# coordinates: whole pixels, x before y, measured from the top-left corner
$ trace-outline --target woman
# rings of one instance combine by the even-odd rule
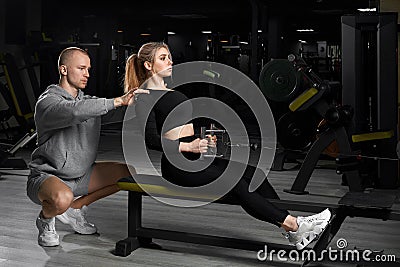
[[[209,145],[207,139],[195,138],[193,124],[189,122],[192,118],[192,107],[190,102],[184,94],[167,88],[163,79],[172,75],[172,58],[168,47],[165,43],[151,42],[143,45],[136,54],[131,55],[126,62],[124,86],[127,92],[130,88],[142,87],[149,90],[151,94],[140,95],[137,101],[136,108],[137,116],[145,126],[145,140],[148,147],[162,151],[161,168],[162,176],[169,181],[179,186],[194,187],[205,185],[217,179],[224,171],[229,163],[239,167],[244,167],[239,163],[220,158],[214,158],[209,166],[195,171],[191,171],[172,163],[167,155],[179,153],[191,161],[195,162],[201,154],[206,152]],[[280,199],[267,179],[255,192],[249,192],[249,183],[254,173],[261,170],[246,164],[244,173],[242,177],[230,192],[239,200],[242,207],[251,215],[256,218],[273,224],[283,228],[286,232],[286,236],[291,244],[296,245],[297,249],[301,250],[314,240],[328,224],[331,214],[328,209],[318,214],[306,217],[293,217],[288,211],[279,209],[266,199]],[[181,106],[179,111],[174,110],[176,116],[172,120],[166,118],[177,105]],[[147,114],[151,114],[147,121]]]

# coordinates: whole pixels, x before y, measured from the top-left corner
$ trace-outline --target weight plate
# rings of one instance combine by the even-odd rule
[[[276,128],[277,130],[277,139],[279,143],[283,148],[293,150],[304,150],[308,148],[316,139],[317,132],[318,126],[318,121],[315,112],[310,111],[306,111],[286,112],[278,121]]]
[[[260,88],[265,97],[274,101],[281,102],[287,102],[291,100],[296,95],[299,84],[300,78],[299,74],[295,69],[292,63],[285,59],[273,59],[264,66],[260,74],[259,80]]]

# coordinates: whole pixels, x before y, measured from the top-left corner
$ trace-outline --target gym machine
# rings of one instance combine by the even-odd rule
[[[301,73],[297,71],[291,61],[284,59],[275,59],[268,62],[263,68],[259,77],[259,84],[262,91],[266,98],[272,102],[277,107],[273,110],[276,123],[277,139],[279,145],[273,165],[272,170],[282,171],[287,169],[284,168],[285,162],[295,163],[298,165],[293,168],[297,168],[301,163],[297,160],[304,158],[306,152],[314,141],[317,134],[317,128],[318,124],[321,119],[319,115],[310,109],[304,109],[294,112],[288,109],[287,104],[307,86],[313,86],[309,84],[301,77]]]
[[[335,159],[337,174],[342,174],[350,190],[339,201],[340,208],[351,207],[352,211],[367,217],[386,219],[390,216],[392,206],[397,198],[396,193],[384,189],[396,189],[398,185],[398,158],[396,154],[397,136],[397,69],[396,58],[397,36],[396,29],[397,15],[386,14],[343,16],[343,60],[343,103],[339,104],[331,96],[329,83],[320,79],[304,61],[295,55],[289,55],[287,60],[283,59],[277,62],[273,60],[264,67],[260,75],[260,87],[266,97],[277,100],[290,102],[289,108],[293,113],[311,108],[323,118],[324,124],[318,137],[309,149],[291,188],[283,191],[294,194],[309,194],[305,190],[320,155],[334,141],[339,148]],[[378,173],[378,177],[367,177]],[[303,91],[305,83],[309,88]]]
[[[0,144],[1,148],[0,149],[0,173],[2,169],[27,169],[28,167],[25,161],[25,160],[20,157],[15,157],[15,153],[21,148],[28,144],[31,140],[35,139],[37,135],[37,131],[33,131],[29,133],[28,133],[14,144],[15,145],[5,144]]]
[[[296,73],[297,71],[294,67],[291,61],[282,59],[278,59],[274,60],[271,60],[263,69],[260,75],[259,82],[264,94],[271,100],[278,103],[289,103],[304,87],[312,85],[306,83],[307,81],[303,80],[300,73]],[[293,150],[304,150],[309,147],[310,143],[314,140],[313,135],[316,135],[315,127],[318,123],[318,117],[312,115],[315,114],[304,109],[304,112],[294,112],[284,109],[285,114],[277,119],[277,131],[282,134],[278,138],[279,143],[285,148]],[[286,137],[281,136],[286,133]],[[294,55],[289,56],[294,58]]]
[[[375,187],[384,188],[394,188],[399,186],[398,162],[396,152],[396,147],[398,140],[398,83],[397,60],[397,13],[383,12],[384,13],[348,15],[342,17],[342,103],[353,107],[354,113],[351,126],[348,130],[351,135],[354,148],[363,151],[364,155],[369,156],[366,160],[372,175],[369,182]]]
[[[34,112],[29,101],[29,97],[26,92],[24,83],[21,78],[20,71],[28,67],[18,68],[14,56],[8,52],[4,54],[0,54],[0,61],[2,61],[2,67],[6,82],[7,91],[9,93],[2,94],[5,100],[12,111],[15,118],[20,126],[22,132],[29,132],[34,126],[33,118]],[[6,92],[3,89],[2,93]]]
[[[316,111],[323,119],[324,125],[319,129],[320,135],[313,143],[306,155],[296,179],[288,192],[298,194],[306,194],[305,188],[322,152],[335,142],[338,150],[335,157],[337,173],[342,175],[343,183],[349,185],[351,192],[361,192],[366,188],[396,189],[399,185],[398,158],[396,153],[398,112],[397,107],[397,13],[390,13],[346,15],[342,17],[342,97],[340,105],[331,95],[329,83],[320,79],[302,59],[294,55],[290,55],[287,60],[273,60],[264,67],[260,76],[260,86],[266,96],[272,100],[289,102],[289,109],[294,113],[308,109]]]
[[[2,112],[1,121],[2,126],[6,135],[7,139],[11,139],[8,135],[7,131],[10,130],[4,127],[4,124],[8,126],[8,120],[13,116],[15,117],[21,128],[20,132],[26,132],[23,136],[17,136],[17,138],[10,143],[8,141],[0,143],[0,170],[19,169],[27,169],[27,164],[23,158],[19,157],[15,157],[15,153],[21,148],[25,146],[33,140],[36,136],[36,132],[33,126],[33,112],[30,107],[30,106],[23,82],[20,77],[20,71],[32,67],[30,66],[26,66],[19,69],[16,65],[15,60],[13,55],[7,53],[0,55],[2,69],[3,71],[0,75],[5,77],[6,84],[0,83],[0,92],[8,106],[8,109]]]
[[[260,88],[267,97],[276,101],[283,101],[290,102],[288,106],[290,111],[294,113],[299,112],[311,111],[317,114],[325,122],[323,127],[319,130],[319,137],[314,140],[307,152],[291,189],[285,192],[297,194],[307,194],[308,192],[304,190],[321,155],[326,148],[335,141],[339,149],[340,153],[344,157],[352,157],[352,151],[347,134],[346,128],[352,118],[353,112],[351,107],[338,105],[335,100],[331,97],[332,93],[329,83],[319,78],[300,56],[290,54],[287,60],[283,59],[275,59],[266,64],[260,74]],[[362,191],[362,188],[358,170],[342,168],[344,174],[347,178],[350,191],[358,192]],[[287,128],[291,131],[294,131],[293,136],[300,135],[302,130],[300,128],[294,129]],[[314,125],[315,132],[317,131],[317,125]],[[300,91],[305,88],[310,88],[302,92]],[[279,121],[277,128],[279,130]]]

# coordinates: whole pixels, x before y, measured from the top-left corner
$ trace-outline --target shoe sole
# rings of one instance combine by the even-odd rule
[[[52,243],[48,243],[40,242],[38,239],[38,244],[43,247],[52,247],[59,246],[59,241]]]

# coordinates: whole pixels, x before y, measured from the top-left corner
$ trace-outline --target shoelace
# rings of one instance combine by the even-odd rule
[[[312,222],[320,220],[323,220],[319,217],[310,217],[312,218],[304,217],[300,217],[299,221]]]
[[[41,222],[42,223],[42,227],[43,227],[45,231],[53,233],[55,233],[55,229],[54,225],[49,223]]]
[[[83,224],[87,223],[86,222],[86,220],[83,213],[81,212],[76,212],[77,214],[77,221]]]
[[[80,212],[84,217],[86,215],[87,211],[87,206],[83,206],[80,210],[82,212]]]
[[[79,211],[75,212],[77,213],[77,221],[83,225],[89,224],[85,217],[86,213],[87,213],[87,209],[86,206],[85,206],[80,209],[80,213]]]

